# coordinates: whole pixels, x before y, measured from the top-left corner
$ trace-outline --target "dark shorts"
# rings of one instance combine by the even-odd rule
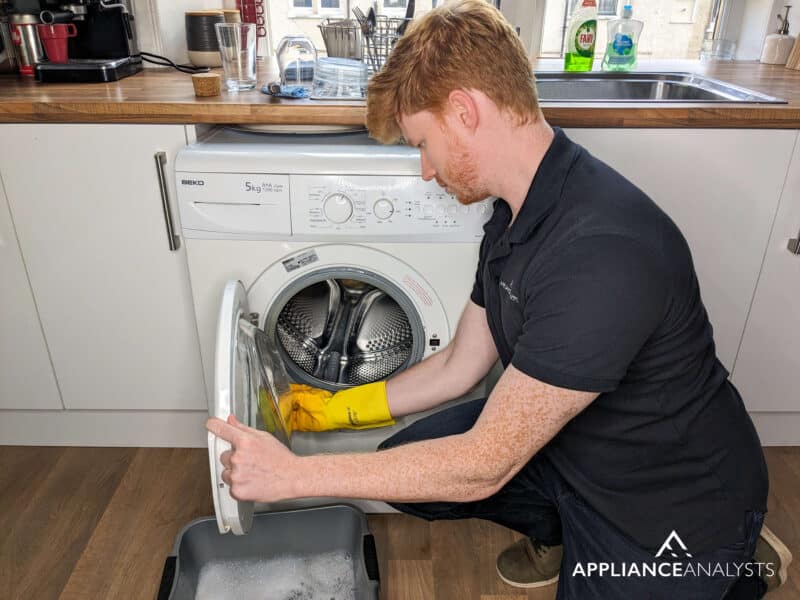
[[[764,518],[763,512],[749,511],[744,516],[746,537],[736,543],[705,554],[689,558],[679,553],[675,558],[664,552],[660,558],[637,544],[589,506],[561,476],[544,453],[540,451],[496,494],[482,500],[464,503],[442,502],[391,504],[398,510],[427,520],[477,518],[489,520],[512,529],[548,545],[563,544],[564,553],[557,593],[558,600],[613,599],[689,600],[756,599],[762,597],[765,586],[758,576],[758,566],[751,562]],[[407,443],[462,433],[470,429],[477,419],[485,403],[485,398],[453,406],[418,421],[386,440],[378,448],[382,450]]]

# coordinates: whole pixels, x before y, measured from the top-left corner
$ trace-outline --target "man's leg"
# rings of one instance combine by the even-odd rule
[[[552,486],[546,479],[548,473],[537,456],[532,459],[504,488],[492,496],[482,500],[464,503],[452,502],[392,503],[389,504],[402,512],[429,520],[475,518],[487,519],[517,531],[535,539],[542,544],[552,546],[561,545],[561,523],[554,503],[549,497]],[[397,433],[380,444],[377,450],[384,450],[404,444],[454,435],[466,432],[473,426],[481,412],[486,400],[478,399],[451,407],[419,420]]]
[[[487,519],[515,530],[529,537],[506,550],[498,560],[498,569],[505,581],[523,587],[534,587],[542,584],[541,565],[552,566],[553,554],[542,560],[541,552],[563,543],[563,561],[559,560],[561,571],[558,592],[559,600],[591,598],[630,598],[704,600],[722,598],[733,585],[736,577],[657,577],[639,576],[619,577],[607,572],[601,574],[596,571],[603,564],[614,564],[618,572],[633,563],[651,564],[658,559],[623,534],[585,503],[557,472],[543,449],[495,495],[479,501],[466,503],[442,502],[391,504],[399,510],[428,520],[472,518]],[[378,447],[382,450],[407,443],[462,433],[470,429],[482,410],[485,400],[477,400],[449,408],[420,420],[386,440]],[[700,558],[707,562],[746,562],[752,555],[760,524],[756,518],[747,528],[749,538],[738,544]],[[503,576],[501,560],[510,559],[511,572],[521,574],[520,578]],[[521,580],[532,573],[537,580],[526,583]]]
[[[438,502],[391,504],[399,510],[428,520],[478,518],[489,520],[515,530],[527,536],[502,552],[497,559],[498,575],[508,583],[522,587],[538,587],[553,584],[558,578],[562,556],[560,519],[553,500],[553,490],[558,487],[555,472],[544,457],[538,454],[498,492],[487,498],[472,502]],[[476,400],[446,409],[416,422],[381,444],[379,451],[407,443],[458,434],[468,431],[476,421],[486,400]]]

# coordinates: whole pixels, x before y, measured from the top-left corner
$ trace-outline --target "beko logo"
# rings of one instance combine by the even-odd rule
[[[182,185],[193,186],[204,186],[205,184],[206,183],[202,180],[190,179],[182,179],[181,182]]]

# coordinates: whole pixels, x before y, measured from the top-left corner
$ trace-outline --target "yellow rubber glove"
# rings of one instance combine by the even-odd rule
[[[291,384],[291,391],[289,395],[292,405],[292,409],[289,423],[292,431],[325,431],[339,429],[366,429],[391,425],[395,423],[389,411],[386,393],[386,381],[382,381],[346,389],[335,393],[305,385]]]

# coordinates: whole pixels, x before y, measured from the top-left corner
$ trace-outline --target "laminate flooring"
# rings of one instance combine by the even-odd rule
[[[164,562],[179,529],[192,519],[213,514],[205,449],[18,447],[0,446],[0,600],[43,600],[154,599],[157,591]],[[521,536],[500,526],[477,520],[428,522],[404,515],[369,515],[370,526],[376,540],[382,584],[381,600],[553,600],[556,586],[527,591],[507,586],[496,576],[494,564],[497,553]],[[785,541],[795,556],[800,556],[800,447],[766,448],[771,481],[767,524]],[[798,600],[800,596],[800,559],[791,565],[789,582],[767,598],[771,600]]]

